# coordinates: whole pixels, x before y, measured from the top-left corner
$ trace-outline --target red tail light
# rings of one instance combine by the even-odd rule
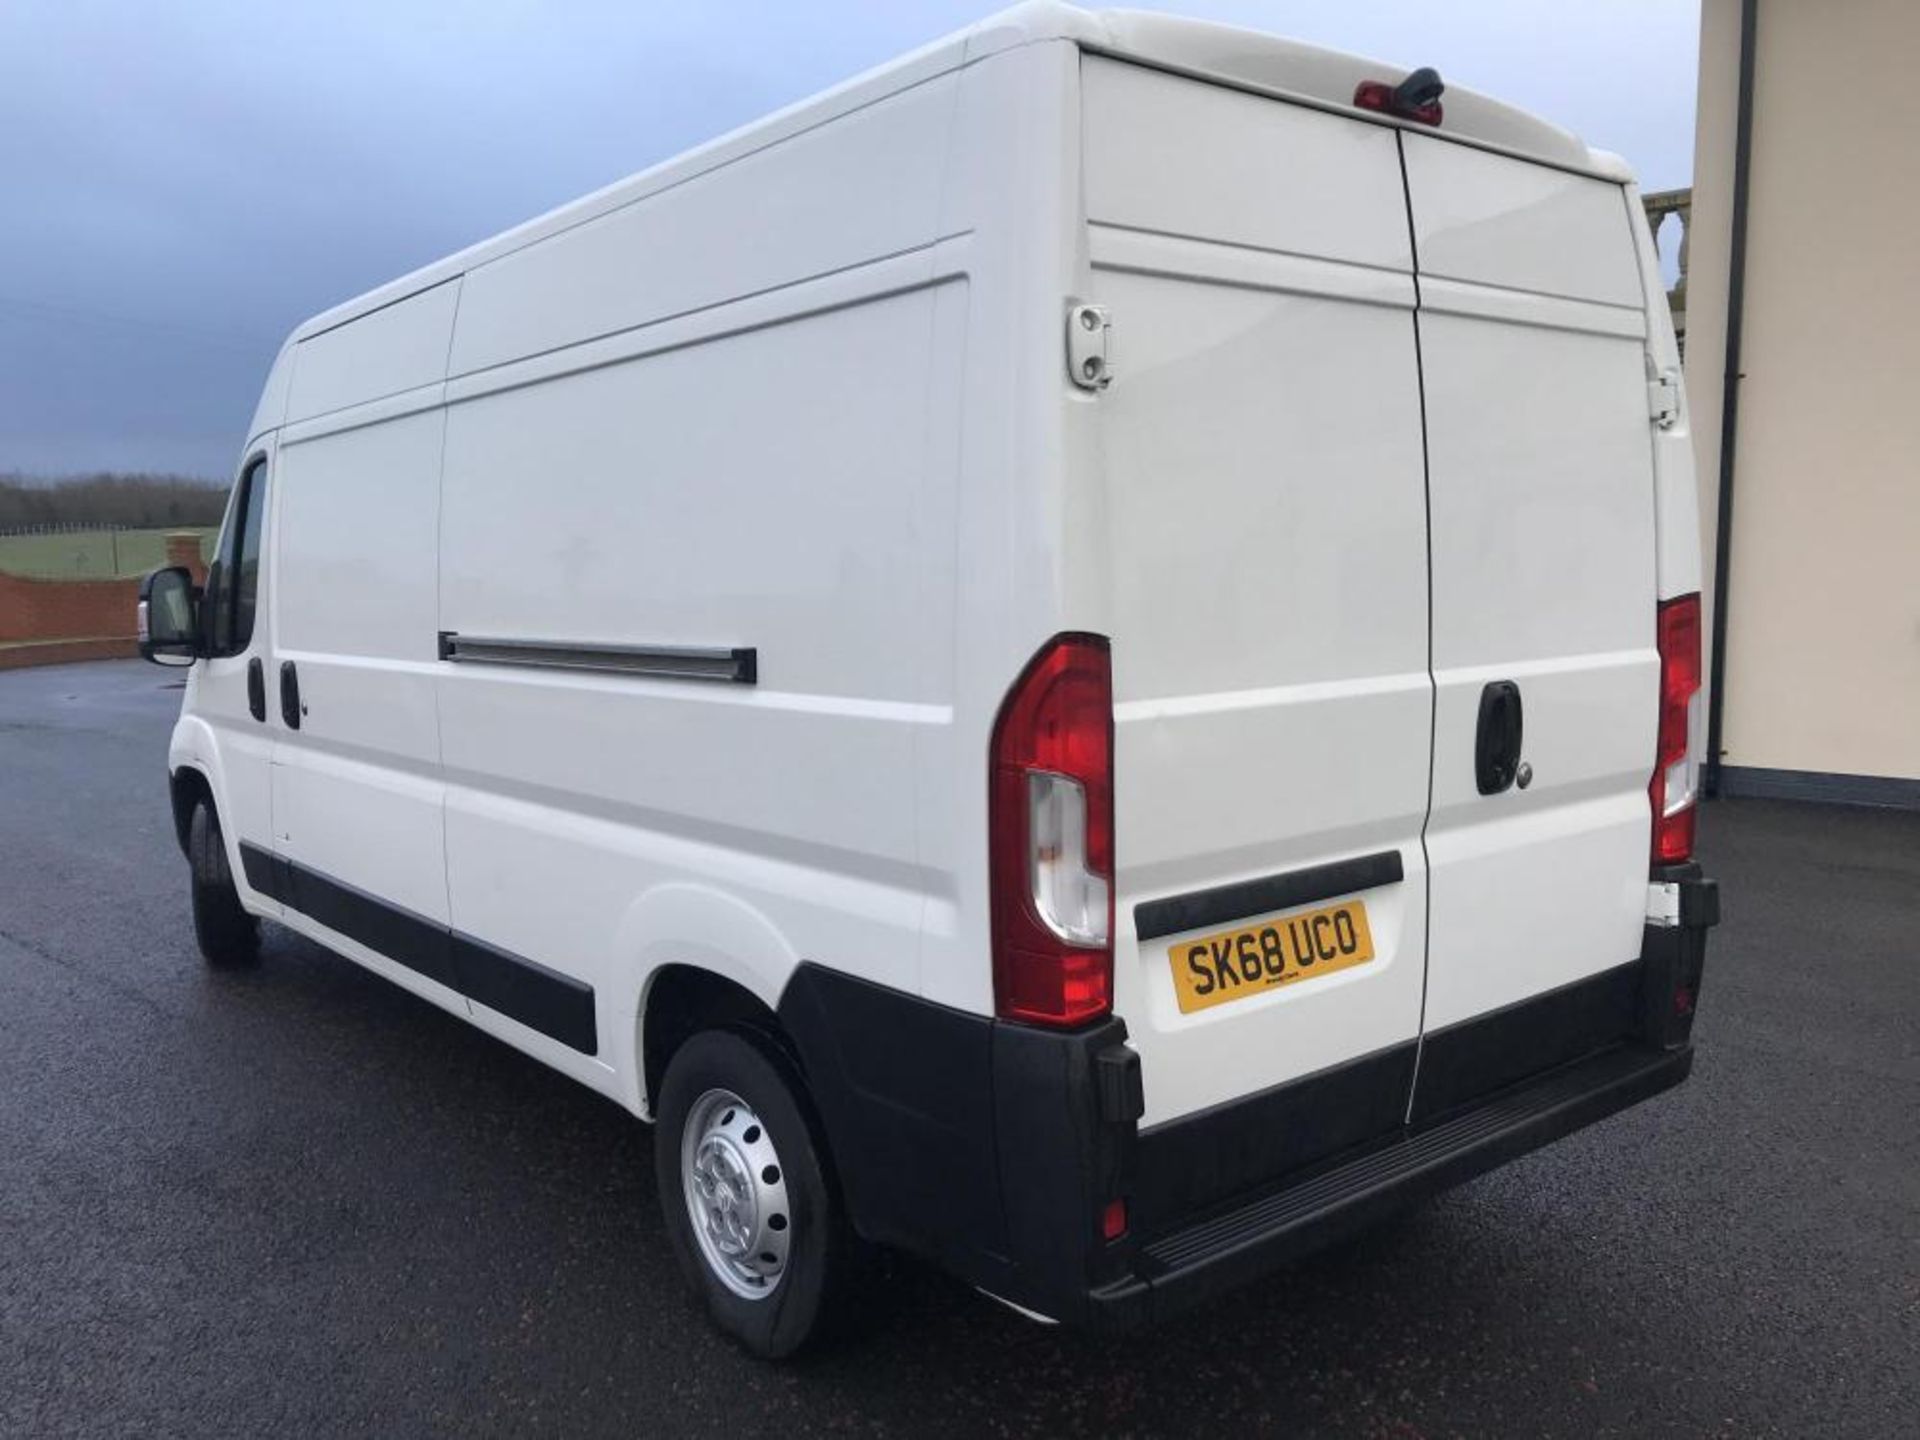
[[[1652,814],[1652,860],[1657,866],[1682,862],[1691,858],[1695,836],[1703,712],[1700,596],[1695,593],[1660,603],[1657,616],[1658,646],[1660,658],[1659,719],[1656,764],[1649,789]]]
[[[1066,633],[1050,641],[1028,665],[1001,707],[992,736],[989,809],[995,1011],[1001,1018],[1070,1027],[1103,1016],[1111,1009],[1113,881],[1112,687],[1108,641],[1098,636]]]

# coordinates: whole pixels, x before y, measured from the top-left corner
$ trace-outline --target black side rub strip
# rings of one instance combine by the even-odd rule
[[[597,1038],[593,988],[583,982],[454,930],[449,936],[456,978],[453,986],[473,1000],[588,1055],[597,1053]]]
[[[1135,907],[1136,935],[1143,941],[1311,903],[1398,882],[1405,877],[1400,851],[1389,850],[1285,873],[1141,903]]]
[[[593,987],[533,961],[499,949],[243,841],[240,848],[248,885],[315,921],[420,974],[586,1055],[598,1053]]]
[[[619,674],[651,678],[708,681],[753,685],[757,683],[757,650],[750,647],[714,647],[601,645],[499,637],[478,637],[443,631],[438,636],[438,655],[443,661]]]

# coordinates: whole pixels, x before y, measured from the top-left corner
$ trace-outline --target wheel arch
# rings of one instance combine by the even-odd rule
[[[719,1025],[747,1025],[777,1039],[790,1056],[794,1053],[776,1013],[785,985],[800,963],[794,948],[773,922],[755,906],[705,883],[673,882],[648,891],[630,908],[620,927],[616,953],[636,957],[615,1010],[630,1019],[631,1064],[626,1064],[628,1105],[644,1118],[651,1118],[660,1082],[673,1050],[696,1029]]]
[[[197,766],[183,765],[172,770],[169,776],[169,789],[173,823],[177,841],[183,855],[188,853],[189,831],[193,809],[202,800],[212,806],[217,816],[219,810],[210,779]]]
[[[650,978],[639,1019],[638,1050],[642,1101],[648,1114],[653,1114],[669,1062],[683,1044],[701,1031],[712,1029],[739,1029],[751,1031],[776,1046],[797,1068],[799,1059],[773,1008],[746,987],[711,970],[684,963],[669,963],[658,968]]]

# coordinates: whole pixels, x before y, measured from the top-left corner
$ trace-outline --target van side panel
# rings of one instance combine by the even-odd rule
[[[1656,726],[1655,547],[1644,298],[1620,186],[1409,134],[1403,140],[1421,276],[1421,337],[1430,475],[1435,711],[1433,802],[1426,836],[1433,879],[1425,1028],[1430,1032],[1636,960],[1642,941],[1650,820],[1647,794]],[[1519,686],[1530,785],[1487,796],[1477,789],[1475,751],[1482,692],[1498,680]]]
[[[267,688],[277,734],[272,770],[276,851],[313,877],[363,893],[438,926],[447,922],[439,742],[435,696],[439,479],[443,415],[433,405],[398,418],[336,429],[299,425],[283,431],[278,454],[273,650]],[[285,664],[295,667],[303,709],[298,730],[284,728],[279,715],[279,670]],[[402,965],[380,964],[381,973],[448,1004],[450,993]],[[298,914],[316,915],[324,908],[301,895],[297,878],[287,906]]]
[[[416,932],[429,937],[447,921],[439,736],[434,694],[443,376],[461,284],[456,277],[292,345],[279,366],[287,372],[286,420],[276,453],[270,672],[265,678],[275,731],[272,777],[275,852],[319,883],[344,886],[428,923]],[[465,1001],[441,982],[447,973],[436,942],[408,965],[377,957],[363,925],[344,947],[395,981],[464,1013]],[[288,665],[297,677],[303,712],[298,730],[280,720],[279,671]],[[313,912],[335,909],[287,882],[288,923],[310,930]]]
[[[298,343],[293,350],[285,420],[290,424],[443,381],[461,283],[455,278],[372,312],[363,317]]]
[[[601,646],[752,647],[758,683],[746,685],[467,664],[443,665],[439,691],[447,773],[448,878],[455,929],[594,986],[608,1062],[622,1067],[644,969],[673,958],[718,970],[774,1004],[794,962],[808,958],[906,991],[916,991],[925,884],[915,844],[913,750],[917,730],[945,722],[947,697],[930,688],[923,663],[928,577],[949,585],[953,561],[944,536],[924,523],[953,474],[925,463],[938,289],[923,287],[457,402],[448,408],[441,627],[463,635]],[[785,942],[747,956],[715,953],[713,935],[755,932],[733,921],[662,935],[628,923],[652,891],[690,885],[731,914],[743,905]],[[477,1006],[483,1023],[543,1056],[545,1040]],[[646,913],[698,915],[685,904]]]
[[[449,372],[461,375],[793,283],[855,263],[926,246],[931,239],[956,78],[946,74],[572,228],[469,272]]]

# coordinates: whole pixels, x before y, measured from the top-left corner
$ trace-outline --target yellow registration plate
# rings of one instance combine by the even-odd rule
[[[1168,950],[1179,1011],[1190,1013],[1346,969],[1372,960],[1375,953],[1363,901],[1353,900],[1322,908],[1273,918],[1245,927],[1175,942]]]

